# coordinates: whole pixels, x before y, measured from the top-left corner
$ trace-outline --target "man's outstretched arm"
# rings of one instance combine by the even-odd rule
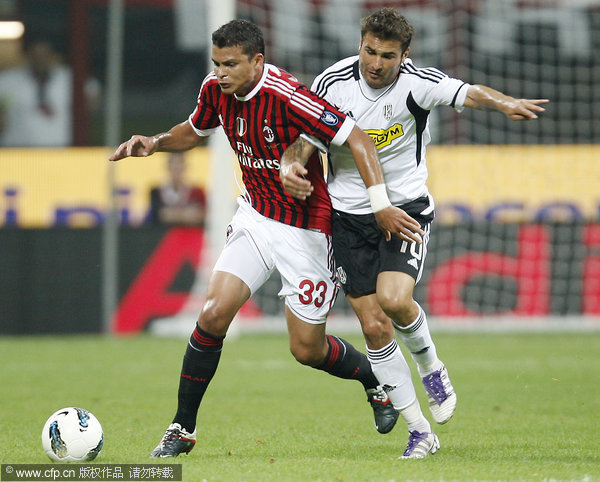
[[[189,150],[205,142],[208,137],[199,136],[187,120],[174,126],[168,131],[152,136],[134,135],[129,140],[122,143],[109,158],[110,161],[116,161],[128,157],[146,157],[158,151],[171,152],[177,152]]]
[[[542,105],[549,103],[549,99],[518,99],[505,94],[485,85],[469,85],[464,106],[480,110],[488,110],[501,112],[509,118],[516,121],[523,120],[532,120],[538,118],[538,114],[542,113],[546,110]]]

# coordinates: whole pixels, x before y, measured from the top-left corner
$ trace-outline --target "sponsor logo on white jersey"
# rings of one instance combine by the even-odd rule
[[[401,124],[397,123],[387,129],[369,129],[364,131],[373,139],[377,149],[380,149],[387,146],[391,144],[392,141],[404,135],[404,132]]]

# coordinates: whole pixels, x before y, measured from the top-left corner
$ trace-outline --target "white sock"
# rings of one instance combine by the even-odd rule
[[[395,339],[383,348],[376,350],[372,350],[367,347],[367,356],[371,364],[372,369],[380,384],[384,387],[393,405],[397,410],[401,410],[410,405],[416,400],[416,394],[414,386],[412,382],[410,370],[400,348]]]
[[[442,362],[438,359],[435,345],[433,341],[428,327],[426,315],[422,308],[417,304],[419,308],[419,313],[414,322],[404,328],[396,323],[393,323],[399,336],[410,352],[413,359],[416,363],[421,378],[435,370],[439,370],[443,366]]]
[[[417,431],[421,433],[427,432],[431,432],[431,426],[427,419],[424,416],[421,410],[418,400],[415,400],[412,404],[401,410],[399,412],[406,422],[408,426],[408,431]]]

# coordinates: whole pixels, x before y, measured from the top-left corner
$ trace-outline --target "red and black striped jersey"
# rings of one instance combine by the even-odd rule
[[[326,145],[333,144],[340,145],[345,142],[354,125],[354,121],[312,92],[288,73],[270,64],[265,64],[262,77],[250,93],[243,97],[225,94],[220,90],[215,73],[208,74],[201,87],[196,108],[190,116],[189,121],[199,135],[204,136],[212,134],[218,126],[222,126],[239,161],[249,203],[262,215],[292,226],[330,233],[331,203],[320,162],[314,155],[306,166],[309,173],[305,176],[313,183],[314,191],[306,201],[295,199],[285,191],[279,177],[280,160],[286,148],[303,132],[316,138]]]

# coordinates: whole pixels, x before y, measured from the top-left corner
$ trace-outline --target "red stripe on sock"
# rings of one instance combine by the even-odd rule
[[[340,352],[340,347],[337,341],[334,337],[330,335],[326,335],[327,339],[329,343],[330,347],[328,358],[323,366],[323,370],[329,370],[338,360]]]
[[[197,343],[201,345],[214,347],[217,346],[222,346],[223,342],[222,338],[216,338],[208,336],[202,335],[196,327],[192,335],[194,339]]]

